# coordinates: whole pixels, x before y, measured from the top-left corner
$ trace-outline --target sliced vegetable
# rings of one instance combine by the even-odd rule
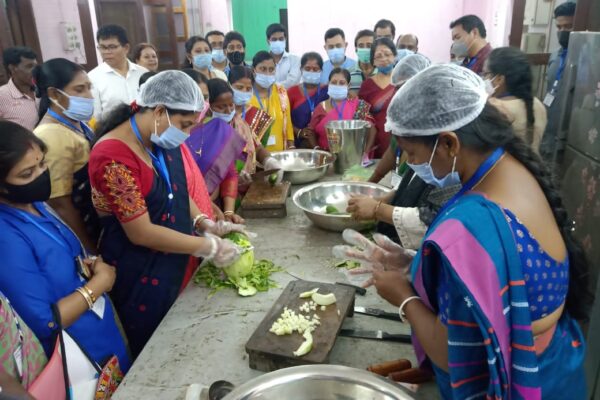
[[[340,212],[336,207],[331,205],[327,205],[325,209],[325,213],[328,214],[339,214]]]
[[[305,340],[295,352],[293,352],[294,356],[300,357],[305,355],[311,351],[313,346],[313,340],[312,335],[310,331],[305,331],[303,335],[305,339]]]
[[[257,289],[251,286],[250,286],[246,288],[241,288],[241,286],[238,290],[238,294],[244,297],[247,297],[255,295],[257,293]]]
[[[323,306],[327,306],[335,303],[336,302],[336,298],[334,294],[330,293],[325,295],[318,293],[314,293],[312,296],[312,300],[318,305]]]
[[[317,293],[319,288],[315,288],[309,291],[305,292],[304,292],[299,295],[300,298],[309,298],[313,295],[311,294]]]
[[[271,186],[275,186],[276,183],[278,178],[278,174],[276,173],[272,173],[268,178],[268,182]]]

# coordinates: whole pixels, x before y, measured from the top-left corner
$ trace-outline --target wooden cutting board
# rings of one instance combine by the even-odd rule
[[[354,308],[355,289],[339,285],[297,280],[289,283],[273,306],[266,315],[247,343],[246,350],[249,356],[249,364],[250,368],[266,372],[288,367],[309,364],[328,364],[330,353],[334,345],[338,333],[346,316],[352,316]],[[324,312],[318,306],[316,311],[311,311],[310,316],[314,313],[320,317],[321,324],[313,332],[313,350],[304,356],[298,357],[292,355],[305,339],[297,331],[290,335],[277,336],[269,331],[272,325],[281,315],[285,306],[298,314],[300,306],[311,299],[300,299],[299,294],[318,287],[321,294],[334,293],[337,300],[335,304],[328,306]]]
[[[285,182],[272,186],[268,183],[263,181],[255,181],[250,186],[241,203],[241,213],[244,218],[282,218],[287,216],[286,202],[291,186],[290,182]]]

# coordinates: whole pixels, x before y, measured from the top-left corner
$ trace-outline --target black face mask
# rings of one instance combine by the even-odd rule
[[[51,192],[51,183],[49,170],[47,169],[46,171],[29,183],[24,185],[15,185],[7,183],[2,184],[4,191],[0,190],[0,196],[13,203],[22,204],[27,204],[40,201],[46,201],[49,199]]]
[[[245,56],[245,52],[235,51],[230,53],[228,51],[227,57],[230,62],[231,63],[235,65],[239,65],[243,63]]]
[[[571,32],[569,31],[560,31],[556,33],[558,34],[557,35],[560,46],[565,49],[568,48],[569,38]]]

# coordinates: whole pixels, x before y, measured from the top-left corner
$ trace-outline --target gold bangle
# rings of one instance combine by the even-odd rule
[[[80,287],[76,289],[77,292],[81,294],[88,305],[88,309],[90,310],[93,308],[93,304],[91,298],[87,292],[81,287]]]
[[[373,218],[376,219],[377,219],[377,213],[382,203],[381,199],[376,206],[373,213]]]
[[[209,218],[204,214],[200,214],[196,216],[193,221],[193,228],[196,229],[197,224],[202,222]]]
[[[92,301],[92,303],[95,303],[97,300],[96,296],[94,294],[93,290],[92,290],[86,285],[84,285],[83,288],[88,294],[90,297]]]

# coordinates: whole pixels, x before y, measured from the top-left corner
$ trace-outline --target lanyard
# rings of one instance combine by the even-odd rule
[[[75,131],[79,132],[80,130],[84,134],[88,141],[91,142],[94,140],[94,134],[90,128],[83,122],[80,121],[80,128],[78,128],[71,122],[54,111],[50,109],[48,109],[47,113],[56,120]]]
[[[246,113],[246,106],[244,106],[246,105],[242,106],[242,119],[244,119],[245,121]]]
[[[487,175],[500,159],[504,156],[505,152],[503,148],[498,148],[483,162],[473,175],[462,187],[440,210],[437,215],[440,216],[454,204],[457,202],[462,195],[471,190]],[[431,226],[433,226],[432,222]]]
[[[400,163],[401,155],[402,151],[401,151],[400,147],[397,147],[396,152],[396,173],[399,174],[400,172]]]
[[[304,83],[303,88],[304,95],[309,106],[311,113],[313,113],[316,105],[315,103],[318,99],[320,95],[321,86],[319,84],[316,94],[314,102],[309,95],[305,85]]]
[[[253,90],[256,97],[260,106],[261,110],[265,110],[265,108],[263,104],[259,93],[255,86],[253,89]],[[268,95],[267,99],[269,102],[271,95],[272,87],[271,86],[268,90]],[[267,105],[266,112],[269,113],[269,103],[267,103]]]
[[[343,112],[346,104],[346,100],[343,101],[341,105],[341,110],[338,106],[335,101],[335,100],[332,99],[331,102],[332,104],[336,110],[338,115],[338,119],[341,120],[343,120]]]
[[[475,57],[471,58],[466,66],[469,69],[471,69],[477,61],[477,56],[473,56]]]
[[[160,148],[157,149],[158,157],[144,145],[139,129],[135,120],[135,116],[130,116],[130,123],[135,135],[146,151],[151,158],[154,166],[158,171],[160,176],[164,179],[167,184],[169,193],[168,196],[168,210],[167,214],[169,218],[172,207],[173,194],[170,176],[165,160],[164,151]]]
[[[559,67],[557,71],[556,78],[556,82],[559,82],[562,77],[562,75],[564,71],[566,65],[567,49],[565,49],[561,52],[560,57],[560,62]]]

